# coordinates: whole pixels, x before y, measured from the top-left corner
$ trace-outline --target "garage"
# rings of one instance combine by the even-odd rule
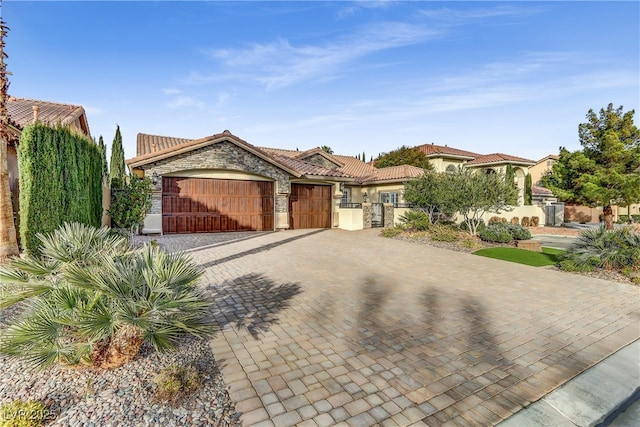
[[[204,178],[162,177],[162,228],[164,233],[201,233],[274,230],[274,183],[269,181],[256,181]]]
[[[297,184],[291,184],[291,193],[289,201],[290,225],[290,229],[325,228],[331,228],[331,211],[332,189],[331,185]]]

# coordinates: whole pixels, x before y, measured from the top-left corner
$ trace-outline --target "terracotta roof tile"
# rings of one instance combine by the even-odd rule
[[[33,123],[34,115],[34,106],[39,107],[38,120],[44,124],[51,125],[60,124],[64,126],[73,123],[86,113],[82,106],[22,98],[10,96],[7,103],[7,110],[10,121],[20,129],[29,124]],[[89,133],[87,125],[87,135]]]
[[[533,165],[537,163],[531,160],[515,156],[505,154],[501,153],[492,153],[494,154],[480,155],[473,160],[470,161],[466,164],[471,165],[485,164],[492,163],[507,163],[512,162],[523,163]]]
[[[398,166],[395,166],[378,169],[375,170],[373,174],[361,181],[364,183],[378,181],[393,181],[415,178],[424,174],[424,170],[418,167],[407,165],[402,165]]]
[[[351,178],[352,176],[342,172],[338,169],[330,169],[305,161],[285,156],[280,156],[276,155],[272,156],[281,163],[288,166],[292,169],[296,170],[305,175]]]
[[[138,133],[137,138],[137,157],[163,150],[193,141],[192,139],[170,137]]]
[[[427,156],[434,157],[438,155],[449,155],[465,157],[474,158],[480,156],[480,154],[468,151],[458,149],[446,146],[442,146],[433,144],[426,144],[415,147],[427,155]]]
[[[539,195],[549,196],[553,196],[553,192],[550,190],[544,187],[538,186],[532,186],[532,194]]]

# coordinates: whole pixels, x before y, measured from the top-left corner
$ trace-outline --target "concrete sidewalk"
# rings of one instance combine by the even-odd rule
[[[518,412],[498,425],[504,427],[565,426],[570,427],[579,426],[583,427],[604,425],[623,426],[640,425],[637,418],[640,404],[636,401],[630,410],[624,411],[625,405],[635,398],[640,390],[640,340],[632,343],[605,359],[539,400]]]

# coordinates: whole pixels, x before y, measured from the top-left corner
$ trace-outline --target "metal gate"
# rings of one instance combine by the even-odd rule
[[[545,206],[545,226],[561,226],[564,221],[564,203],[554,203]]]
[[[372,216],[371,223],[372,228],[379,228],[384,226],[384,208],[383,203],[371,203],[372,212]]]

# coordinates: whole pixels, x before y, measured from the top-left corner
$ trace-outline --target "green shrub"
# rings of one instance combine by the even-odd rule
[[[38,427],[43,425],[44,421],[49,419],[51,415],[49,410],[42,402],[30,400],[25,401],[21,400],[14,400],[0,405],[0,427]]]
[[[429,216],[425,213],[421,211],[415,210],[409,210],[402,215],[398,218],[399,222],[406,228],[410,230],[423,231],[428,229],[430,225],[430,220]]]
[[[103,157],[99,147],[87,137],[78,134],[66,127],[57,126],[53,128],[39,123],[26,126],[21,135],[17,153],[20,173],[20,239],[22,248],[28,252],[36,254],[39,246],[38,233],[48,233],[56,229],[65,222],[78,222],[94,226],[100,226],[102,218]]]
[[[98,229],[73,222],[47,235],[39,235],[41,257],[28,256],[12,259],[0,268],[1,297],[0,308],[19,303],[25,308],[19,316],[12,318],[0,337],[0,352],[11,357],[21,358],[39,367],[60,363],[70,365],[83,363],[102,368],[120,367],[137,356],[143,342],[148,342],[158,350],[170,350],[177,345],[180,336],[187,334],[203,337],[210,336],[215,330],[209,311],[211,302],[196,286],[203,270],[187,256],[179,253],[167,253],[148,244],[138,249],[132,248],[126,238],[111,235],[108,228]]]
[[[507,228],[503,225],[498,224],[494,224],[488,226],[478,233],[478,236],[484,241],[499,243],[510,243],[514,240],[512,235]]]
[[[574,244],[565,253],[563,260],[569,260],[579,267],[586,265],[614,270],[622,270],[626,268],[636,270],[640,268],[640,234],[629,227],[620,228],[609,231],[602,226],[598,228],[583,230]]]
[[[590,272],[595,270],[595,266],[587,263],[578,265],[573,260],[565,259],[559,263],[559,268],[564,271],[571,272]]]
[[[393,228],[386,228],[382,229],[380,235],[383,237],[392,238],[397,236],[403,233],[404,229],[397,227]]]
[[[461,239],[460,232],[459,228],[449,225],[434,224],[429,229],[429,234],[431,239],[437,241],[453,242]]]
[[[530,231],[526,228],[518,224],[505,224],[502,226],[507,229],[512,236],[514,240],[527,240],[532,238]]]
[[[473,239],[466,238],[462,240],[461,240],[459,244],[462,247],[468,249],[473,249],[471,250],[482,248],[482,246],[477,240]]]
[[[528,229],[518,224],[506,223],[495,223],[489,226],[481,233],[479,233],[479,237],[483,240],[491,242],[508,243],[514,240],[527,240],[532,238],[531,234]],[[505,237],[508,233],[509,238]]]
[[[157,397],[162,400],[174,401],[178,399],[194,392],[201,386],[202,380],[200,374],[195,366],[190,364],[185,366],[172,365],[164,369],[153,379],[157,387]]]

